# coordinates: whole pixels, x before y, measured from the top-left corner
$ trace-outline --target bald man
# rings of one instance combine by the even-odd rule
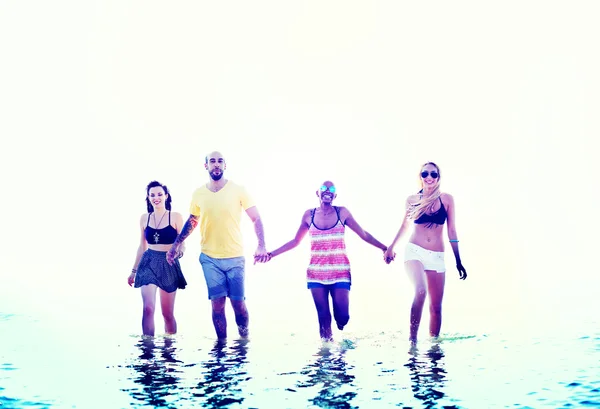
[[[209,176],[208,182],[194,191],[190,206],[190,215],[167,255],[167,262],[172,263],[179,251],[179,247],[198,225],[200,225],[201,247],[200,263],[202,267],[208,290],[208,297],[211,301],[213,322],[218,340],[227,339],[227,326],[225,310],[226,300],[228,296],[236,317],[240,337],[247,337],[249,316],[245,301],[245,261],[240,223],[243,209],[253,222],[258,244],[254,257],[255,262],[264,262],[268,257],[265,247],[263,224],[254,202],[243,186],[237,184],[223,177],[227,165],[221,152],[215,151],[205,156],[205,167]]]

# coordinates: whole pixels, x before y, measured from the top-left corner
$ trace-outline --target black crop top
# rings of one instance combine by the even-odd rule
[[[434,224],[439,225],[443,225],[445,222],[447,217],[447,213],[440,196],[439,198],[441,207],[435,212],[431,214],[423,213],[419,218],[414,221],[415,224],[426,224],[426,227],[431,228]]]
[[[171,212],[169,210],[169,224],[165,227],[161,229],[156,229],[152,228],[148,225],[151,213],[149,214],[146,228],[145,229],[145,238],[149,244],[173,244],[178,234],[176,229],[170,224],[170,216]]]

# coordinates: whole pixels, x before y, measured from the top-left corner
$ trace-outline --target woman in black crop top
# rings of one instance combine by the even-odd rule
[[[140,216],[140,241],[131,275],[128,278],[128,284],[141,289],[143,305],[142,330],[144,335],[153,336],[155,331],[154,316],[156,301],[156,293],[159,289],[162,315],[164,319],[166,333],[174,335],[177,331],[177,325],[174,315],[174,303],[177,289],[184,289],[187,284],[178,260],[171,265],[167,263],[166,254],[183,226],[183,219],[180,213],[171,211],[171,197],[167,187],[153,180],[146,188],[146,201],[148,212]],[[178,259],[183,255],[184,248],[182,246]]]
[[[426,296],[429,295],[430,324],[429,329],[430,336],[438,337],[440,332],[442,317],[441,312],[445,281],[443,226],[447,222],[447,235],[453,251],[460,279],[466,279],[467,275],[460,258],[455,222],[455,209],[453,197],[449,194],[440,192],[440,182],[441,174],[438,166],[432,162],[427,162],[421,168],[420,175],[421,189],[416,195],[412,195],[407,198],[404,219],[392,243],[384,255],[385,262],[389,263],[395,258],[394,247],[411,224],[415,226],[406,246],[404,258],[405,268],[415,288],[415,292],[410,315],[410,341],[416,342],[423,308]]]

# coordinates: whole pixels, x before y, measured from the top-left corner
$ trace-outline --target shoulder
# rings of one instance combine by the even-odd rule
[[[340,214],[341,215],[349,215],[351,214],[348,208],[344,206],[335,206]]]
[[[444,192],[445,193],[441,193],[440,197],[442,201],[445,205],[453,205],[454,203],[454,199],[452,195]]]
[[[139,221],[140,225],[144,226],[146,225],[146,221],[148,220],[150,213],[145,213],[140,216]]]
[[[302,218],[303,222],[306,222],[306,224],[310,224],[311,222],[314,209],[315,208],[310,208],[312,209],[307,209],[303,214]]]
[[[183,220],[183,216],[179,212],[171,211],[171,217],[177,220]]]
[[[239,193],[246,194],[247,194],[247,190],[245,186],[245,185],[239,183],[233,182],[235,181],[228,180],[226,185],[225,186],[229,189],[233,190]]]
[[[414,205],[418,203],[420,199],[420,195],[418,194],[412,194],[414,195],[409,195],[406,200],[406,204],[409,205]]]

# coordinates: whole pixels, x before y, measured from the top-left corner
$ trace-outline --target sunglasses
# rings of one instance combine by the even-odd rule
[[[426,171],[421,172],[421,178],[425,178],[429,176],[430,176],[435,179],[438,178],[439,175],[438,172],[434,171],[430,172]]]
[[[325,191],[329,190],[329,192],[334,193],[336,192],[336,190],[335,186],[332,186],[328,187],[324,185],[323,184],[320,188],[321,193],[322,192],[327,192]]]

